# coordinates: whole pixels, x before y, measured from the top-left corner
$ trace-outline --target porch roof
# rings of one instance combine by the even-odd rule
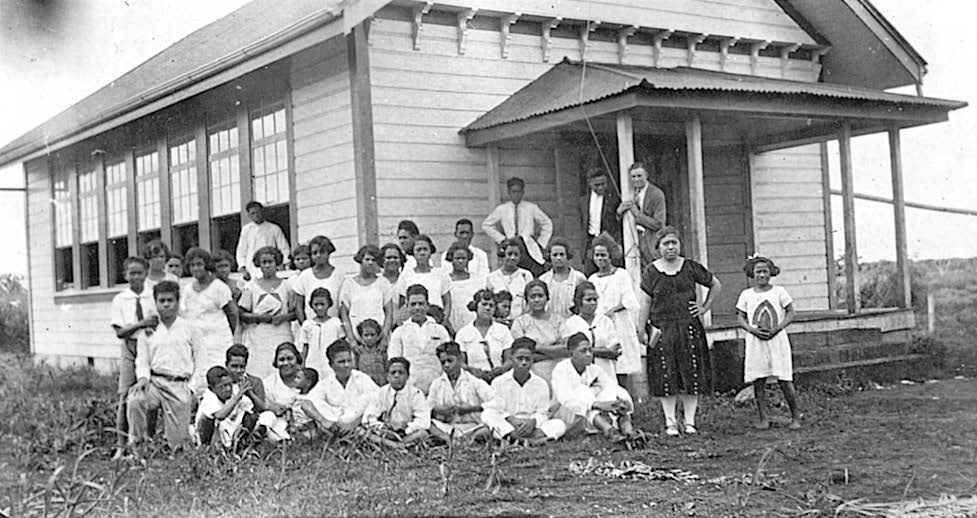
[[[944,121],[949,111],[965,107],[966,102],[891,93],[867,88],[825,83],[813,83],[735,74],[686,67],[662,68],[609,64],[586,63],[564,60],[461,130],[470,145],[477,146],[555,127],[629,108],[654,108],[666,111],[722,114],[752,117],[807,120],[803,125],[811,128],[810,119],[861,120],[881,129],[892,126],[905,127]],[[781,123],[778,132],[786,129]]]

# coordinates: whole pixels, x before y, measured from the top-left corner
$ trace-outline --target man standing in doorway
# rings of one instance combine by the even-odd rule
[[[259,249],[266,246],[272,246],[280,250],[286,263],[290,255],[289,244],[281,228],[277,225],[264,219],[263,212],[264,208],[262,204],[256,201],[250,201],[246,206],[247,212],[252,221],[244,226],[241,231],[236,251],[236,258],[240,271],[246,280],[261,277],[260,269],[253,264],[253,255]]]
[[[641,268],[643,270],[658,256],[654,246],[655,233],[664,226],[666,217],[666,203],[663,191],[648,181],[648,172],[643,162],[636,162],[628,169],[633,196],[632,200],[622,202],[617,209],[617,216],[622,219],[626,211],[630,211],[634,216],[637,226]]]
[[[584,231],[585,237],[584,247],[586,251],[583,259],[584,267],[584,272],[588,277],[598,270],[593,261],[591,246],[592,240],[603,232],[607,232],[618,244],[622,243],[622,223],[615,212],[621,201],[617,193],[608,189],[609,179],[605,170],[599,167],[593,167],[587,171],[587,180],[590,191],[581,197],[578,206],[581,222],[581,227]],[[613,258],[613,265],[623,267],[623,258]]]
[[[507,188],[510,201],[502,204],[495,208],[482,224],[483,231],[499,245],[508,238],[518,238],[522,251],[519,266],[531,272],[535,278],[543,273],[545,260],[542,250],[548,243],[552,235],[553,225],[549,217],[534,203],[523,201],[525,183],[521,178],[513,177],[507,181]],[[497,226],[501,228],[501,233]]]

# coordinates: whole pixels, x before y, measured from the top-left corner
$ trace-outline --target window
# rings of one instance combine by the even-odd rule
[[[182,255],[190,248],[198,245],[198,226],[197,221],[199,217],[198,183],[196,161],[196,142],[192,138],[170,147],[170,169],[173,235],[172,249]]]
[[[222,216],[230,214],[239,214],[241,209],[240,196],[240,170],[238,152],[238,128],[234,126],[209,133],[209,155],[211,198],[211,209],[213,217]]]
[[[57,291],[73,287],[74,281],[73,254],[72,246],[73,242],[72,206],[71,191],[69,185],[69,168],[61,167],[56,169],[53,177],[55,232],[55,287]]]
[[[142,232],[160,228],[160,206],[158,153],[156,151],[141,155],[135,157],[136,172],[137,208],[138,206],[137,221],[138,231]]]
[[[99,222],[98,217],[98,186],[96,170],[92,168],[84,171],[78,175],[78,185],[80,214],[81,248],[81,263],[82,269],[81,288],[100,285],[100,280],[98,245]]]
[[[289,184],[287,139],[285,109],[281,104],[252,113],[251,123],[252,129],[252,160],[254,199],[266,205],[274,205],[289,202]]]
[[[108,255],[109,277],[111,284],[120,284],[125,282],[124,273],[124,262],[128,255],[128,182],[126,162],[106,164],[105,170],[106,180],[106,209],[108,221]]]

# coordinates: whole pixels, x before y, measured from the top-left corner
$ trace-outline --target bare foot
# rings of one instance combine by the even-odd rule
[[[766,430],[770,429],[771,426],[769,420],[764,419],[754,424],[754,427],[758,430]]]
[[[796,418],[791,420],[790,424],[788,425],[788,429],[793,430],[797,430],[801,428],[801,423],[799,419]]]

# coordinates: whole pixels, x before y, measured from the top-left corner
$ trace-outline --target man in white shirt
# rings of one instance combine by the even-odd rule
[[[379,387],[367,374],[353,368],[353,350],[345,340],[338,340],[327,348],[326,355],[335,374],[319,381],[308,393],[308,400],[332,410],[337,419],[336,424],[341,431],[351,431],[361,424],[362,417],[368,405],[378,396]]]
[[[472,221],[468,219],[461,219],[456,222],[454,235],[458,243],[468,248],[472,254],[472,258],[468,266],[468,272],[473,276],[480,278],[486,278],[489,273],[489,264],[488,257],[485,251],[477,247],[472,246],[471,242],[474,234]],[[441,260],[441,268],[446,274],[450,274],[453,270],[451,258],[447,257],[447,250]]]
[[[241,230],[236,251],[236,261],[245,280],[261,277],[260,268],[253,263],[253,254],[261,248],[267,246],[272,246],[280,250],[286,263],[291,254],[289,244],[281,228],[277,225],[264,219],[263,212],[264,206],[256,201],[250,201],[246,206],[247,212],[252,221],[244,226]]]
[[[551,400],[549,386],[545,380],[531,372],[536,342],[526,336],[515,340],[510,348],[513,365],[513,369],[492,380],[491,386],[497,397],[494,405],[484,409],[483,414],[499,413],[505,424],[498,432],[502,434],[498,439],[523,440],[532,445],[542,444],[548,440],[558,440],[566,431],[566,424],[561,420],[548,417]]]
[[[483,230],[499,245],[508,238],[519,238],[522,250],[519,266],[531,272],[535,278],[543,273],[545,260],[543,250],[547,245],[552,235],[553,227],[551,219],[534,203],[523,201],[525,183],[521,178],[513,177],[508,180],[507,187],[510,201],[502,204],[495,208],[482,223]]]
[[[633,214],[637,225],[640,256],[642,270],[655,259],[660,257],[654,247],[655,233],[665,225],[666,217],[666,201],[663,191],[648,181],[648,172],[643,162],[635,162],[629,169],[630,182],[634,195],[633,199],[621,203],[617,210],[618,217],[623,217],[624,213],[629,211]]]
[[[616,210],[620,204],[620,198],[615,189],[608,189],[609,179],[605,170],[599,167],[594,167],[587,171],[587,181],[590,188],[589,192],[581,197],[578,206],[585,242],[584,247],[586,251],[583,258],[584,274],[589,277],[598,270],[593,261],[591,244],[592,240],[603,232],[607,232],[617,243],[622,244],[622,223],[616,214]],[[624,267],[623,258],[613,258],[614,266]]]

